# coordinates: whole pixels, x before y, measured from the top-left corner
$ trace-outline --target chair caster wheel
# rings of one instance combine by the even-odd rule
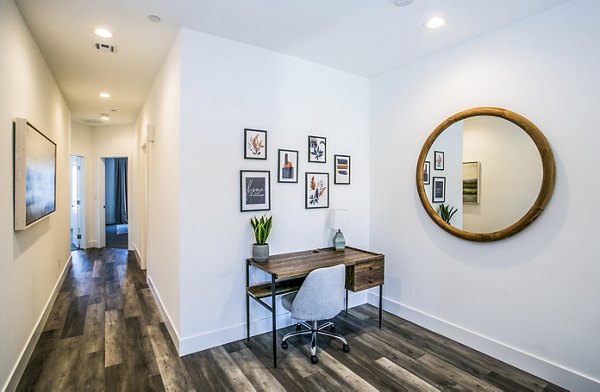
[[[285,341],[284,340],[281,344],[282,349],[287,349],[288,347],[288,343]]]
[[[350,350],[350,348],[348,344],[344,344],[343,347],[343,352],[349,352]]]
[[[301,325],[300,324],[296,324],[296,331],[300,331],[301,329]]]
[[[316,355],[312,355],[311,357],[311,361],[313,365],[314,364],[318,363],[318,359]]]

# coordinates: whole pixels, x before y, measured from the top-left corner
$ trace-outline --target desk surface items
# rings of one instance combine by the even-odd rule
[[[271,255],[267,261],[259,262],[251,258],[247,259],[246,266],[246,299],[247,321],[247,339],[250,339],[250,315],[249,303],[252,298],[272,313],[273,356],[274,360],[274,367],[276,367],[276,309],[269,304],[274,303],[276,296],[298,290],[306,276],[314,269],[341,264],[345,265],[346,312],[348,305],[348,290],[355,292],[379,286],[379,327],[381,327],[382,309],[382,289],[384,282],[384,255],[347,246],[344,251],[337,251],[333,248],[318,249],[277,255]],[[259,269],[271,276],[271,282],[250,283],[249,276],[250,266]],[[270,297],[272,300],[268,303],[261,299]]]

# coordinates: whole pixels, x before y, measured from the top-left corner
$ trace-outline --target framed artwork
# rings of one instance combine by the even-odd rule
[[[241,203],[241,211],[265,211],[270,210],[270,171],[263,171],[241,170],[240,173],[240,189],[241,193],[240,197]]]
[[[326,163],[326,138],[317,136],[308,136],[308,162]]]
[[[434,154],[434,169],[437,170],[444,170],[444,152],[439,151],[435,151]]]
[[[278,183],[298,183],[298,151],[292,150],[278,149]]]
[[[342,184],[349,185],[351,181],[350,175],[351,175],[351,155],[334,155],[334,184]]]
[[[463,162],[463,203],[474,204],[479,204],[480,186],[480,162]]]
[[[265,130],[250,129],[246,128],[244,131],[244,159],[256,159],[267,160],[267,131]]]
[[[441,203],[445,202],[445,190],[446,178],[444,177],[433,177],[432,194],[432,202],[435,203]]]
[[[429,161],[425,161],[424,163],[423,172],[423,184],[425,185],[429,185],[430,183],[430,163]]]
[[[324,208],[329,208],[329,173],[316,173],[306,172],[306,179],[305,209]]]
[[[14,230],[24,230],[56,211],[56,144],[32,125],[25,119],[17,118],[13,124],[14,138]]]

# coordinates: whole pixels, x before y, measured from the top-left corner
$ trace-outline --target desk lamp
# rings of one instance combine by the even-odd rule
[[[333,230],[337,230],[333,238],[333,245],[336,251],[344,251],[346,243],[343,233],[341,232],[341,228],[345,226],[345,218],[348,210],[344,209],[331,209],[330,214],[330,226]]]

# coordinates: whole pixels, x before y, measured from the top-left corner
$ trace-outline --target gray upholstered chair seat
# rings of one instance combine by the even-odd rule
[[[339,314],[344,305],[345,265],[335,266],[317,269],[310,272],[297,292],[287,294],[282,297],[282,306],[290,312],[292,319],[301,320],[297,325],[296,331],[286,334],[282,340],[282,348],[286,349],[288,345],[287,340],[291,337],[298,335],[311,334],[311,360],[313,364],[318,362],[316,354],[318,335],[326,335],[343,341],[343,352],[349,351],[348,343],[344,337],[334,332],[335,328],[333,322],[327,322],[318,327],[317,321],[330,319]],[[310,321],[311,325],[304,321]],[[325,328],[331,328],[327,332]]]

